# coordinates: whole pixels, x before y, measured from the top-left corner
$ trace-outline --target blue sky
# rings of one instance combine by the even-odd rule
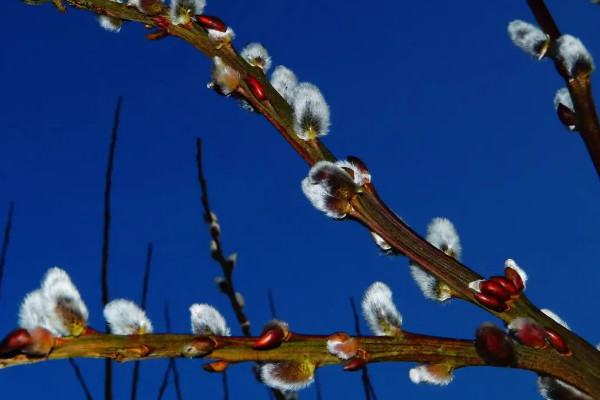
[[[219,270],[208,253],[209,238],[202,216],[195,164],[195,137],[203,138],[206,175],[213,207],[220,220],[225,251],[239,255],[233,279],[245,298],[254,334],[270,317],[266,292],[273,290],[278,315],[296,332],[322,334],[354,330],[349,297],[359,298],[372,281],[382,280],[391,287],[407,331],[471,339],[478,324],[495,318],[464,302],[441,306],[424,299],[409,276],[406,259],[380,257],[364,228],[352,222],[335,222],[315,211],[301,193],[300,182],[309,168],[266,121],[205,89],[211,67],[208,58],[174,37],[150,43],[143,27],[127,22],[119,35],[103,31],[90,13],[70,9],[64,16],[49,5],[34,8],[12,0],[0,5],[4,17],[0,46],[3,50],[0,151],[0,225],[10,200],[16,203],[12,236],[0,296],[0,327],[4,333],[16,326],[19,303],[52,265],[67,269],[88,305],[92,326],[102,327],[100,272],[104,173],[116,97],[125,96],[115,163],[109,281],[111,298],[124,297],[139,301],[147,242],[155,243],[147,311],[159,332],[164,331],[163,302],[170,301],[173,331],[189,332],[189,304],[207,301],[223,312],[236,334],[240,334],[227,300],[212,283]],[[333,125],[324,142],[339,157],[355,154],[368,164],[380,194],[406,222],[422,234],[431,217],[450,217],[462,238],[464,262],[484,276],[499,274],[506,258],[513,258],[531,275],[526,294],[538,306],[553,309],[590,343],[600,342],[600,331],[595,309],[600,272],[597,266],[600,184],[580,138],[560,126],[551,103],[556,90],[565,86],[549,61],[536,63],[509,42],[505,28],[512,19],[534,20],[524,2],[432,1],[327,2],[282,0],[209,2],[205,13],[221,17],[237,31],[236,47],[258,40],[268,47],[275,65],[287,65],[303,80],[318,84],[330,105]],[[539,399],[532,372],[484,368],[457,370],[453,384],[443,389],[413,385],[408,378],[409,363],[370,366],[373,383],[379,398],[505,399],[507,391],[520,399]],[[6,398],[83,397],[68,362],[55,361],[0,371],[0,386]],[[597,38],[600,8],[582,0],[575,2],[548,1],[561,29],[582,39],[592,54],[600,54]],[[184,398],[222,398],[221,378],[201,371],[201,361],[181,360],[179,364]],[[360,376],[329,367],[318,371],[324,398],[363,399]],[[229,369],[230,399],[266,398],[266,389],[254,381],[248,364]],[[155,398],[167,362],[151,361],[142,364],[139,398]],[[101,398],[103,362],[85,359],[79,363],[95,398]],[[115,365],[115,398],[129,398],[132,364]],[[314,387],[303,391],[300,398],[315,399]],[[171,387],[166,398],[175,398]]]

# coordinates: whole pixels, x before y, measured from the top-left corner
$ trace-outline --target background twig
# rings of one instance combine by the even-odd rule
[[[3,272],[5,264],[6,256],[7,251],[9,243],[14,209],[14,202],[10,202],[9,206],[7,219],[4,231],[4,236],[3,241],[2,248],[0,252],[0,290],[3,276]]]
[[[377,398],[368,373],[367,366],[362,369],[362,381],[365,392],[365,396],[366,400],[377,400]],[[361,337],[360,324],[360,320],[359,316],[354,299],[350,296],[350,301],[352,310],[355,327],[356,335]]]
[[[79,367],[75,361],[74,359],[70,358],[68,360],[74,371],[77,379],[81,386],[84,392],[86,400],[93,400],[93,399],[89,390],[86,384]]]
[[[174,380],[174,384],[177,400],[182,400],[182,396],[181,392],[179,374],[177,368],[176,363],[174,358],[170,358],[164,375],[163,380],[159,389],[158,400],[162,399],[165,391],[168,384],[168,379],[171,372],[173,373]],[[169,334],[171,331],[170,314],[168,303],[169,302],[165,301],[164,308],[164,313],[166,328],[166,330]]]
[[[153,246],[151,242],[148,243],[143,283],[141,301],[141,307],[144,311],[146,309],[146,305],[148,289],[148,285],[149,279],[151,262],[152,256]],[[134,366],[132,380],[132,385],[131,400],[135,400],[137,396],[137,390],[139,378],[140,362],[136,361]]]
[[[109,301],[108,272],[109,247],[110,225],[111,216],[110,213],[110,198],[112,183],[112,175],[119,122],[120,112],[122,101],[122,96],[118,96],[114,117],[114,122],[112,132],[106,175],[104,198],[104,218],[103,237],[102,254],[101,271],[102,293],[102,304],[106,305]],[[109,359],[105,359],[105,400],[112,400],[112,361]],[[106,332],[109,332],[108,324],[106,324]]]

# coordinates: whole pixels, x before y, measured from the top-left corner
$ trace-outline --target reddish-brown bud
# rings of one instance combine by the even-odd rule
[[[523,291],[524,287],[524,283],[520,275],[515,269],[506,266],[505,271],[505,276],[512,282],[516,289],[516,292],[519,293]]]
[[[195,17],[197,22],[202,26],[207,29],[212,29],[221,32],[227,31],[227,26],[222,20],[218,18],[213,16],[201,15],[196,15]]]
[[[154,20],[157,26],[161,28],[167,28],[170,24],[170,22],[166,17],[162,16],[158,16],[154,18]]]
[[[146,37],[149,40],[158,40],[162,39],[168,35],[168,31],[166,29],[162,28],[159,29],[153,32],[147,34]]]
[[[280,325],[272,325],[265,330],[260,338],[252,345],[255,350],[266,350],[278,347],[283,343],[289,331]]]
[[[20,351],[25,348],[33,344],[33,340],[31,336],[27,330],[22,328],[17,328],[7,335],[0,343],[0,354],[5,354]]]
[[[225,361],[219,360],[221,361],[217,361],[210,363],[202,365],[202,368],[206,371],[212,373],[219,373],[224,372],[227,368],[229,364]]]
[[[501,276],[493,276],[488,279],[499,284],[508,292],[512,295],[516,294],[517,290],[515,286],[507,277]]]
[[[558,117],[562,124],[566,126],[570,130],[575,130],[576,126],[576,116],[575,112],[566,106],[561,103],[559,103],[557,107],[557,113]]]
[[[545,336],[546,336],[544,329],[542,328],[533,320],[525,318],[516,318],[507,326],[510,332],[520,344],[538,349],[546,346]]]
[[[508,366],[515,364],[515,358],[514,343],[508,334],[494,324],[488,323],[481,324],[476,332],[475,347],[478,354],[487,364],[499,366]]]
[[[481,293],[489,295],[497,298],[504,301],[508,300],[510,297],[510,293],[502,287],[503,286],[498,283],[490,280],[486,281],[480,282],[479,287]]]
[[[355,358],[344,365],[342,368],[345,371],[356,371],[362,369],[367,363],[367,361],[361,358]]]
[[[32,344],[23,349],[23,352],[29,355],[40,356],[44,356],[50,353],[55,343],[55,339],[51,332],[44,328],[40,327],[35,327],[29,331],[32,340]]]
[[[247,77],[247,82],[250,89],[252,93],[257,99],[257,100],[262,101],[266,100],[266,96],[265,91],[262,85],[259,81],[249,74]]]
[[[556,332],[550,328],[545,328],[546,338],[552,347],[561,354],[566,355],[570,355],[572,354],[565,342],[563,338]]]
[[[487,294],[481,293],[473,293],[478,302],[484,306],[492,310],[499,312],[503,312],[508,310],[509,308],[508,304],[504,301],[493,296]]]
[[[369,171],[365,163],[357,157],[353,156],[347,156],[347,161],[354,165],[361,173],[367,175],[371,176],[370,175]]]

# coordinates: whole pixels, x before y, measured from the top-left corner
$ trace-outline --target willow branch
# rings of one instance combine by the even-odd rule
[[[600,177],[600,124],[597,113],[591,87],[591,83],[589,75],[579,75],[575,77],[571,77],[564,69],[559,61],[555,57],[554,62],[557,70],[564,80],[567,86],[575,108],[575,112],[577,120],[577,128],[591,158],[597,173]],[[543,0],[527,0],[527,3],[542,30],[549,35],[553,42],[555,41],[562,35],[554,19],[545,4]]]
[[[496,312],[478,303],[468,285],[472,281],[482,279],[479,275],[464,265],[435,248],[398,218],[379,197],[374,187],[368,183],[360,196],[355,196],[349,216],[378,234],[393,247],[414,261],[449,287],[453,297],[460,298],[478,306],[507,322],[519,317],[533,318],[542,328],[551,328],[563,338],[572,352],[572,356],[564,357],[553,353],[544,353],[545,361],[554,368],[550,374],[572,384],[596,398],[600,398],[600,352],[574,333],[558,324],[542,313],[523,295],[516,299],[507,312]],[[231,45],[217,49],[211,44],[204,29],[193,23],[187,26],[170,24],[167,28],[169,34],[183,39],[210,58],[218,55],[228,66],[237,70],[242,78],[238,92],[261,114],[271,123],[302,158],[310,165],[322,160],[336,160],[320,140],[302,141],[295,133],[292,126],[292,111],[289,105],[270,84],[261,69],[253,67],[240,57]],[[598,130],[597,118],[594,110],[588,78],[578,78],[569,83],[577,114],[588,115],[581,123],[580,127],[584,141],[599,144],[591,147],[597,150],[599,156],[591,155],[597,168],[596,159],[600,160],[600,140],[596,134]],[[65,0],[66,4],[109,16],[138,22],[157,27],[168,17],[168,10],[165,5],[158,16],[145,15],[123,4],[106,0]],[[267,100],[262,102],[253,96],[246,82],[246,76],[252,76],[263,86]],[[532,360],[539,356],[540,351],[525,352]]]
[[[186,334],[150,334],[129,336],[105,334],[91,334],[78,337],[62,337],[47,358],[29,357],[23,354],[0,360],[0,368],[34,363],[50,360],[78,357],[112,359],[120,362],[192,356],[198,358],[225,361],[229,363],[250,362],[304,361],[309,360],[318,367],[346,363],[326,350],[327,336],[291,334],[280,347],[267,351],[263,351],[252,349],[257,337],[210,337]],[[443,338],[403,332],[399,337],[354,337],[358,344],[368,355],[368,362],[388,362],[397,361],[416,362],[428,364],[445,364],[455,369],[472,366],[482,366],[486,365],[483,359],[478,355],[473,341]],[[573,367],[563,371],[561,366],[553,362],[552,350],[536,350],[528,346],[515,345],[515,368],[521,368],[551,375],[558,375],[568,383],[579,384],[582,379],[587,382],[582,388],[589,392],[593,392],[593,376],[588,372]],[[575,364],[570,357],[565,357],[570,364]]]

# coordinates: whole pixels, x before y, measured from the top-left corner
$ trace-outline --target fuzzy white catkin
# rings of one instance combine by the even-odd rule
[[[330,180],[338,180],[346,184],[351,186],[355,185],[354,181],[348,173],[334,163],[327,161],[319,161],[311,168],[307,177],[302,180],[301,185],[303,192],[314,207],[328,216],[336,219],[344,218],[346,214],[341,213],[330,206],[329,202],[334,195],[331,190],[331,184]]]
[[[311,135],[318,137],[324,136],[329,132],[330,120],[330,112],[329,107],[318,87],[310,83],[303,82],[296,86],[293,92],[292,106],[294,114],[294,129],[299,138],[305,140],[312,139]]]
[[[561,104],[573,111],[574,110],[574,106],[569,92],[567,88],[560,88],[556,93],[554,99],[554,106],[555,110],[558,109],[558,105]]]
[[[447,253],[450,252],[455,259],[460,260],[462,251],[460,239],[454,226],[451,221],[446,218],[434,218],[428,226],[426,240],[435,247]]]
[[[203,11],[206,5],[206,0],[171,0],[170,9],[170,17],[173,24],[176,25],[183,24],[189,21],[189,18],[194,15],[202,14]]]
[[[591,72],[594,68],[594,63],[591,55],[579,39],[571,35],[563,35],[556,40],[556,47],[557,59],[561,62],[570,75],[573,76],[580,70],[585,73]]]
[[[54,311],[58,304],[67,309],[83,321],[84,325],[87,322],[89,314],[87,308],[80,295],[77,289],[66,272],[58,267],[54,267],[48,271],[42,281],[41,288],[44,297],[47,301],[48,306]],[[71,334],[66,324],[66,321],[62,320],[55,312],[49,312],[48,320],[51,327],[50,331],[66,336]]]
[[[190,307],[191,319],[191,329],[194,334],[205,335],[208,333],[218,336],[230,336],[231,334],[229,327],[228,327],[224,318],[215,308],[207,304],[194,304]]]
[[[453,375],[449,374],[445,376],[440,376],[435,374],[430,371],[430,367],[427,365],[420,365],[413,368],[409,371],[409,377],[412,382],[416,384],[426,383],[428,384],[444,386],[449,384],[453,379]]]
[[[294,72],[289,69],[281,65],[276,67],[271,75],[271,79],[270,81],[272,85],[279,94],[289,103],[291,103],[293,96],[293,92],[295,88],[298,84],[298,80]]]
[[[378,336],[386,336],[391,333],[386,331],[381,323],[384,322],[392,329],[401,330],[402,324],[402,316],[398,311],[392,299],[392,293],[388,286],[382,282],[375,282],[365,292],[362,302],[362,306],[363,314],[369,326],[374,334]]]
[[[118,33],[120,31],[124,21],[118,18],[101,15],[97,15],[97,20],[100,26],[106,30],[110,32]]]
[[[42,327],[51,331],[51,332],[57,336],[58,332],[54,331],[48,321],[48,316],[50,311],[48,308],[47,300],[44,296],[42,290],[38,289],[27,294],[20,307],[19,314],[19,326],[28,330],[38,327]]]
[[[540,59],[544,56],[545,52],[543,44],[547,42],[548,37],[542,30],[535,26],[521,20],[514,20],[508,24],[508,34],[515,45],[531,56]]]
[[[260,67],[263,71],[265,73],[270,69],[271,65],[271,58],[268,53],[267,49],[261,44],[256,42],[248,43],[242,50],[240,54],[249,64]]]
[[[314,370],[310,368],[307,364],[302,364],[291,362],[264,363],[260,368],[260,376],[263,383],[272,388],[288,391],[297,391],[307,387],[313,383],[314,379]]]
[[[220,57],[215,56],[213,59],[212,74],[212,78],[214,83],[219,87],[221,92],[225,95],[231,94],[239,85],[239,73],[235,70],[224,63]]]
[[[592,400],[592,398],[571,385],[556,378],[549,376],[539,376],[537,380],[538,392],[547,400],[560,400],[564,399],[581,400]]]
[[[142,333],[150,333],[154,330],[151,322],[144,311],[133,302],[125,299],[117,299],[110,302],[105,306],[103,314],[106,321],[109,325],[111,333],[119,335],[130,335]]]
[[[555,313],[552,311],[548,309],[541,309],[540,311],[553,320],[557,323],[570,330],[570,328],[568,324],[560,317]]]

